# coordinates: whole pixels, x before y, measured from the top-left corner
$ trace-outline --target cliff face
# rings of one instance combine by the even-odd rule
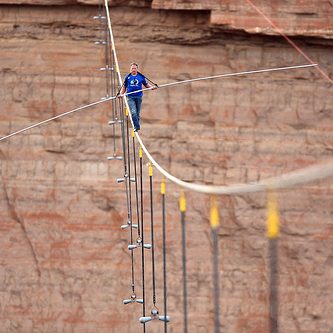
[[[123,186],[114,181],[124,173],[121,162],[107,162],[106,157],[113,153],[113,135],[107,123],[113,113],[109,105],[100,105],[0,143],[1,168],[0,215],[0,332],[133,332],[140,329],[141,306],[137,305],[122,305],[121,300],[131,295],[131,259],[127,250],[128,232],[119,228],[127,220],[126,199]],[[332,158],[333,142],[332,85],[314,69],[292,71],[200,82],[146,93],[142,113],[142,138],[155,158],[174,175],[185,180],[211,184],[232,184],[260,180]],[[105,78],[98,69],[105,64],[103,47],[94,45],[94,41],[104,37],[104,28],[91,18],[99,11],[93,2],[59,1],[23,1],[21,6],[2,1],[0,9],[0,132],[1,136],[78,106],[96,101],[105,95]],[[230,1],[114,1],[111,13],[121,72],[125,74],[131,61],[136,60],[145,74],[158,83],[251,69],[285,66],[306,63],[303,57],[281,38],[249,7],[237,5]],[[279,244],[280,332],[331,332],[333,326],[330,278],[332,267],[332,180],[327,180],[280,192],[281,234]],[[218,198],[222,225],[219,231],[221,286],[221,323],[224,332],[262,333],[268,331],[268,253],[265,232],[265,196],[260,194]],[[209,197],[187,192],[189,314],[190,332],[213,332],[211,245],[209,226]],[[332,73],[332,3],[326,0],[319,6],[313,1],[280,2],[275,5],[255,3],[282,28],[284,33],[298,36],[296,43],[328,73]],[[170,332],[182,332],[182,309],[180,228],[177,200],[180,188],[167,183],[168,305],[171,318]],[[159,187],[160,175],[154,170],[154,193],[157,284],[157,303],[162,313],[161,221]],[[150,256],[146,253],[146,292],[148,313],[152,305]],[[149,222],[148,170],[145,170],[145,216],[147,231]],[[140,260],[135,268],[137,295],[141,296]],[[148,323],[150,332],[162,332],[162,323]],[[121,155],[118,129],[116,147]]]
[[[189,13],[196,11],[206,11],[209,16],[209,23],[225,30],[237,30],[244,31],[255,34],[257,33],[271,35],[277,35],[277,30],[270,26],[264,16],[258,16],[259,12],[263,13],[268,18],[287,35],[312,36],[331,39],[333,35],[333,24],[331,18],[333,11],[333,4],[332,0],[321,0],[319,4],[317,0],[304,0],[285,1],[281,0],[272,2],[246,0],[242,1],[226,0],[222,1],[218,0],[208,0],[204,1],[198,0],[110,0],[109,5],[114,6],[147,7],[160,10],[179,11],[183,11]],[[58,5],[72,5],[76,4],[97,5],[103,2],[96,0],[12,0],[0,0],[0,4]]]

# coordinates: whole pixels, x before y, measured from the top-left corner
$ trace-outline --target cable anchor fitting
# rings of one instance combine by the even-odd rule
[[[136,303],[143,304],[144,302],[144,300],[143,299],[139,299],[137,298],[135,293],[132,294],[130,299],[127,299],[123,300],[123,304],[124,304],[127,305],[125,304]]]
[[[116,117],[114,119],[109,121],[108,124],[109,125],[111,126],[116,124],[117,123],[121,123],[124,122]]]
[[[121,156],[117,156],[115,152],[113,155],[114,156],[111,156],[107,157],[107,160],[123,160],[123,157]]]
[[[115,69],[112,67],[110,67],[107,65],[104,67],[99,68],[100,71],[107,71],[108,70],[112,71]]]
[[[117,183],[122,183],[123,182],[129,177],[127,173],[126,175],[125,173],[124,178],[119,178],[117,179]],[[132,182],[135,182],[136,181],[135,178],[130,178],[131,183]]]
[[[94,42],[94,44],[99,45],[106,45],[107,44],[105,40],[98,40]]]
[[[155,306],[151,311],[151,316],[141,317],[139,319],[140,323],[142,323],[143,324],[153,320],[159,320],[164,322],[168,322],[170,321],[170,317],[168,316],[160,316],[159,313],[158,309]]]
[[[142,247],[142,246],[147,249],[151,249],[151,244],[147,243],[142,244],[142,240],[139,236],[136,240],[136,244],[129,244],[128,246],[128,250],[133,250],[137,248]]]
[[[128,223],[123,225],[122,224],[121,229],[123,229],[123,230],[128,228],[129,227],[136,228],[137,230],[138,226],[137,224],[133,224],[129,219],[127,222]]]
[[[95,16],[93,16],[94,21],[95,20],[105,20],[106,18],[107,17],[100,14],[99,14]]]

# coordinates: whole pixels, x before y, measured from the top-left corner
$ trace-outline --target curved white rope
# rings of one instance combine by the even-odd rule
[[[182,187],[193,191],[210,194],[225,194],[225,195],[264,191],[268,189],[278,189],[290,187],[303,184],[309,182],[326,178],[333,176],[333,160],[326,164],[319,164],[302,169],[279,176],[248,184],[238,184],[230,186],[212,186],[186,182],[168,173],[164,168],[160,166],[149,152],[138,133],[139,132],[135,132],[136,137],[147,157],[157,170],[169,180]],[[108,0],[105,0],[105,6],[110,36],[115,59],[119,83],[121,84],[122,82],[115,46],[108,6]],[[176,82],[168,84],[160,85],[160,87],[173,85],[201,80],[206,78],[199,78]],[[208,77],[207,78],[208,79],[220,77],[235,76],[235,74],[224,74]],[[268,69],[244,72],[244,74],[252,74],[255,72],[267,72]],[[308,65],[292,66],[299,68],[318,66],[315,64],[310,64]],[[281,67],[275,70],[281,70],[290,69],[290,67]],[[130,119],[133,127],[133,124],[130,111],[129,113]],[[126,99],[125,99],[126,107],[130,110]],[[141,90],[150,90],[151,88]]]
[[[264,191],[268,188],[283,188],[303,184],[311,181],[318,180],[333,176],[333,161],[326,164],[319,164],[276,177],[249,184],[238,184],[230,186],[215,186],[198,184],[186,182],[174,176],[169,173],[159,165],[148,151],[138,133],[136,132],[136,137],[147,157],[152,163],[166,178],[184,188],[195,191],[204,193],[221,194],[235,194],[260,191]],[[317,66],[317,64],[310,64],[308,65],[302,65],[256,70],[210,76],[173,82],[160,85],[159,87],[164,87],[203,80],[225,77],[284,70]],[[4,140],[36,127],[57,119],[116,98],[116,95],[108,98],[91,103],[58,115],[48,119],[22,129],[0,138],[0,142]],[[120,73],[118,61],[116,53],[114,39],[112,31],[110,17],[108,7],[108,0],[105,0],[105,5],[107,16],[109,32],[115,57],[116,69],[120,85],[122,81]],[[153,88],[146,88],[141,91],[150,90]],[[127,101],[125,98],[126,107],[129,109]],[[129,113],[130,119],[133,124],[130,112]],[[130,95],[130,92],[125,95]]]

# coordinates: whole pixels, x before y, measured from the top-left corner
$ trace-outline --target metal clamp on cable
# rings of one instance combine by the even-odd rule
[[[93,19],[96,20],[105,20],[106,18],[107,17],[100,14],[96,15],[98,16],[93,16]]]
[[[118,156],[115,154],[112,156],[107,157],[107,160],[123,160],[123,157],[122,156]]]
[[[113,67],[109,67],[107,64],[105,67],[102,67],[98,70],[102,71],[113,70]]]
[[[123,304],[124,304],[127,305],[125,304],[136,303],[142,304],[144,303],[143,299],[140,299],[136,298],[136,294],[134,293],[132,294],[130,299],[127,299],[123,300]]]
[[[142,240],[139,236],[136,241],[136,244],[129,244],[128,246],[128,250],[133,250],[137,248],[142,247],[142,246],[147,249],[151,249],[152,245],[147,243],[143,244],[142,241]]]
[[[108,124],[109,125],[115,125],[117,123],[121,123],[124,122],[116,117],[114,119],[109,121]]]
[[[151,311],[151,316],[141,317],[139,319],[140,323],[142,323],[143,324],[153,320],[159,320],[164,322],[168,322],[170,321],[170,317],[168,316],[159,316],[159,312],[157,308],[155,306]]]
[[[98,40],[94,42],[94,44],[99,45],[106,45],[106,41],[104,40]]]
[[[121,229],[125,229],[129,227],[136,228],[138,228],[138,225],[137,224],[133,224],[129,219],[127,222],[128,223],[123,225],[122,224]]]
[[[123,178],[117,178],[117,183],[121,183],[125,181],[128,177],[128,175],[126,172]]]
[[[121,183],[125,181],[128,177],[128,175],[125,175],[124,178],[119,178],[117,179],[117,183]],[[132,182],[135,182],[135,178],[130,178],[131,183]]]

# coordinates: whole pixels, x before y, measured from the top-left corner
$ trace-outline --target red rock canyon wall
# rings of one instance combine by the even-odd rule
[[[36,333],[40,332],[111,333],[140,331],[141,306],[121,304],[131,293],[130,256],[127,250],[128,232],[120,230],[127,216],[124,186],[114,181],[123,174],[121,162],[108,162],[106,158],[113,150],[112,132],[107,124],[111,114],[110,105],[100,105],[0,143],[1,169],[0,213],[0,332]],[[146,93],[144,100],[141,135],[148,148],[161,165],[178,177],[188,181],[210,184],[231,184],[255,181],[332,159],[333,146],[332,85],[314,69],[292,71],[200,82]],[[137,60],[145,74],[159,83],[244,70],[306,63],[305,59],[282,38],[243,1],[154,1],[114,1],[111,13],[121,70],[125,75],[130,61]],[[102,27],[91,19],[99,9],[92,1],[1,1],[0,12],[0,136],[81,105],[99,100],[105,93],[105,78],[97,69],[104,64],[103,48],[92,43],[103,35]],[[324,180],[280,192],[281,236],[279,240],[280,328],[283,333],[330,333],[333,328],[332,290],[333,180]],[[268,333],[268,250],[265,232],[266,207],[264,194],[218,197],[221,219],[219,234],[221,287],[221,331],[237,333]],[[213,332],[212,273],[212,249],[209,225],[209,196],[186,192],[187,202],[189,317],[189,332],[200,333]],[[331,75],[333,69],[332,28],[332,1],[302,1],[254,2],[270,17],[316,62]],[[170,333],[182,332],[182,307],[180,226],[177,200],[181,189],[167,182],[168,304],[171,318]],[[157,304],[162,308],[161,223],[159,184],[162,176],[154,169],[154,194],[157,270]],[[147,309],[151,307],[150,253],[146,253]],[[148,171],[145,165],[145,216],[147,231],[149,222]],[[141,295],[140,260],[136,267],[137,294]],[[162,323],[148,323],[149,332],[163,332]],[[117,131],[117,150],[122,152]]]

